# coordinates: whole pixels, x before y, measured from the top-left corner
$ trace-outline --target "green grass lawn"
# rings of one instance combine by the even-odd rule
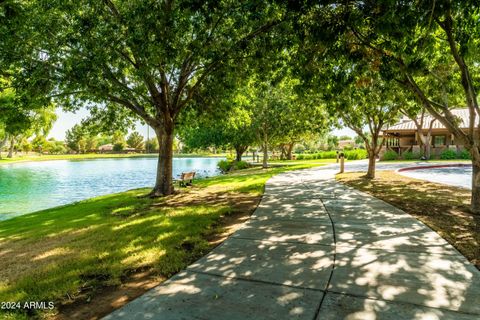
[[[41,211],[0,222],[0,301],[55,301],[57,305],[80,299],[94,299],[98,288],[120,284],[125,277],[138,271],[148,269],[160,277],[166,278],[181,270],[211,249],[210,236],[223,232],[219,220],[240,210],[253,210],[264,188],[265,182],[273,175],[284,171],[319,166],[316,162],[309,161],[265,170],[257,168],[248,169],[225,175],[197,181],[194,187],[183,189],[177,194],[165,198],[151,199],[137,197],[146,193],[149,189],[140,189],[95,198],[68,205]],[[7,319],[27,319],[31,314],[17,313],[4,314]],[[56,310],[41,316],[51,316]]]

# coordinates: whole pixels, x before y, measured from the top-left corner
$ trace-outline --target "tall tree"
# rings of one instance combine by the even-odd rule
[[[131,148],[134,148],[135,150],[139,150],[143,149],[144,145],[144,137],[139,133],[135,131],[136,132],[132,132],[128,137],[126,141],[127,145]]]
[[[24,138],[29,138],[36,134],[47,135],[56,119],[55,109],[53,105],[43,105],[28,104],[31,100],[22,100],[16,93],[15,89],[11,86],[11,82],[4,77],[0,77],[0,125],[2,135],[0,138],[2,148],[8,141],[9,145],[9,151],[7,157],[13,157],[13,153],[16,143]]]
[[[368,154],[368,167],[366,177],[371,179],[375,178],[375,166],[376,160],[382,147],[382,142],[380,139],[382,127],[397,121],[399,116],[399,111],[402,105],[397,99],[396,92],[388,82],[383,81],[380,77],[376,76],[374,71],[369,70],[364,73],[352,72],[355,68],[352,64],[352,68],[342,69],[333,67],[339,72],[346,72],[352,74],[348,76],[342,76],[342,78],[350,78],[349,82],[337,82],[338,76],[329,86],[334,90],[326,93],[326,102],[332,115],[339,118],[343,124],[353,130],[363,141]],[[337,90],[332,88],[339,87]]]
[[[184,121],[180,134],[181,139],[185,146],[192,149],[212,147],[217,148],[231,148],[235,150],[236,156],[236,161],[240,161],[247,148],[256,142],[256,138],[253,124],[252,115],[249,110],[239,105],[234,105],[229,110],[225,108],[214,114],[208,114],[198,115],[195,113],[190,114]],[[235,104],[234,98],[233,101],[229,100],[230,103]]]
[[[86,151],[86,142],[85,144],[87,134],[86,130],[80,124],[76,124],[70,129],[66,131],[65,136],[65,142],[67,146],[69,149],[78,153],[85,153]]]
[[[116,112],[120,107],[132,116],[140,118],[155,131],[160,146],[156,181],[151,196],[170,195],[173,191],[172,176],[172,147],[177,120],[180,113],[204,92],[210,97],[233,81],[228,70],[238,66],[259,47],[253,41],[270,30],[282,20],[284,12],[279,5],[268,2],[252,0],[239,2],[235,1],[135,1],[109,0],[103,1],[37,0],[25,3],[24,30],[29,30],[35,40],[32,44],[36,49],[24,63],[24,67],[40,59],[42,63],[48,65],[47,71],[56,84],[53,94],[71,108],[76,108],[81,105],[104,104],[106,112]],[[24,84],[33,85],[36,73],[25,73]],[[261,44],[268,45],[269,39],[265,37]]]
[[[480,84],[478,74],[480,67],[479,61],[480,27],[478,20],[480,10],[477,1],[444,0],[440,1],[405,1],[393,3],[386,1],[348,1],[347,5],[340,3],[336,7],[346,23],[345,31],[351,43],[358,47],[367,47],[382,56],[381,74],[396,81],[416,99],[418,103],[449,130],[455,137],[471,153],[473,169],[471,211],[480,214],[480,120],[480,109],[478,104],[477,89]],[[450,110],[459,106],[469,108],[469,121],[467,130],[463,130],[461,122]]]
[[[254,125],[258,141],[263,151],[263,168],[268,167],[268,150],[273,145],[288,145],[287,156],[291,160],[291,151],[294,144],[307,134],[316,133],[320,133],[327,128],[326,121],[327,119],[324,106],[320,102],[317,95],[312,94],[301,87],[298,79],[293,78],[288,70],[275,79],[259,81],[255,78],[250,81],[248,85],[241,93],[244,103],[249,106],[253,115]]]

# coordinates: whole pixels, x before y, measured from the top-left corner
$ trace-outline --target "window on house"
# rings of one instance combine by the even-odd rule
[[[441,146],[446,144],[446,136],[434,136],[434,146]]]

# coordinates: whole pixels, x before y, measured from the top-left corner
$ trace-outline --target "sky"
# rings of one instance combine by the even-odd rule
[[[49,138],[53,137],[56,140],[64,140],[66,131],[71,128],[89,115],[89,111],[85,109],[80,109],[75,113],[69,112],[65,112],[59,108],[56,111],[58,118],[49,134]],[[149,135],[151,137],[155,134],[151,128],[148,133],[147,125],[142,125],[139,121],[134,130],[130,131],[137,131],[146,138]],[[356,135],[353,131],[347,128],[337,129],[332,131],[332,134],[339,136],[346,135],[351,137],[355,137]]]
[[[57,120],[53,126],[49,134],[48,138],[55,138],[55,140],[64,140],[65,136],[65,132],[71,128],[76,124],[81,122],[81,120],[89,116],[89,111],[83,108],[79,110],[75,113],[71,112],[66,112],[57,107],[56,114],[57,112]],[[147,125],[142,125],[139,121],[134,130],[129,131],[137,131],[146,138],[148,136],[148,132]],[[149,135],[151,138],[154,134],[152,129],[150,128]]]

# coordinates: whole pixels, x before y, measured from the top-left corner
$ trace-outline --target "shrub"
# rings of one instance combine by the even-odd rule
[[[240,170],[249,168],[249,166],[248,162],[244,161],[234,161],[234,169],[236,170]]]
[[[233,162],[226,160],[222,160],[218,162],[217,166],[222,173],[225,173],[229,171],[231,167],[231,163]]]
[[[398,155],[395,151],[389,150],[385,152],[383,156],[383,160],[388,161],[394,160],[398,159]]]
[[[441,152],[440,157],[440,159],[447,160],[456,159],[457,157],[457,153],[453,150],[448,149]]]
[[[337,156],[337,152],[335,151],[327,151],[320,153],[321,157],[321,159],[335,159]]]
[[[471,159],[471,155],[470,152],[469,152],[466,150],[462,150],[459,154],[459,158],[462,159]]]
[[[296,144],[294,151],[296,153],[303,153],[305,150],[306,149],[304,145],[302,144]]]
[[[413,152],[409,151],[408,152],[404,152],[402,156],[404,160],[410,160],[414,159],[413,156]]]
[[[421,154],[420,152],[413,152],[409,151],[404,153],[403,154],[403,159],[406,160],[420,159],[422,155]]]
[[[366,159],[368,156],[368,154],[366,150],[362,149],[358,149],[354,150],[346,151],[345,154],[346,159],[351,160],[355,160]]]
[[[302,160],[325,159],[334,159],[338,156],[336,151],[323,151],[321,152],[310,154],[301,154],[297,155],[296,159],[298,160]],[[354,150],[349,150],[344,152],[345,156],[348,160],[356,160],[363,159],[367,158],[367,151],[363,149],[358,149]]]
[[[113,146],[113,151],[118,152],[122,151],[124,148],[124,144],[122,143],[115,143]]]
[[[217,165],[219,169],[222,173],[226,173],[235,170],[240,170],[245,169],[249,167],[249,164],[245,161],[221,160]]]

